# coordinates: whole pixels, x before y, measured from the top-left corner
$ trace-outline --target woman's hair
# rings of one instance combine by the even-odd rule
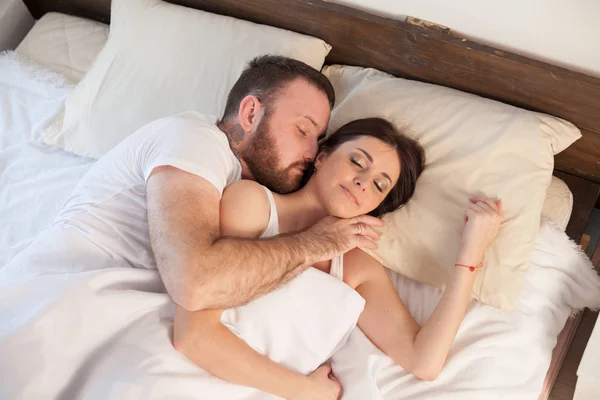
[[[414,194],[417,179],[423,171],[425,163],[425,152],[421,145],[415,140],[401,133],[387,120],[380,118],[366,118],[350,122],[340,128],[321,144],[321,150],[330,153],[334,151],[343,143],[354,140],[363,136],[368,136],[376,138],[386,143],[396,150],[400,160],[400,175],[397,182],[380,205],[368,214],[373,216],[378,217],[395,210],[408,202]]]

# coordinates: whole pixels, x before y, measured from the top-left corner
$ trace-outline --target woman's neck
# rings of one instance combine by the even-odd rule
[[[319,200],[313,187],[310,183],[305,186],[297,192],[284,195],[275,195],[275,198],[279,220],[280,233],[296,232],[308,228],[321,219],[327,216],[327,212]]]

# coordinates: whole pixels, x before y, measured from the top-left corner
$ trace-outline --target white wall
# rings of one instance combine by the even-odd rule
[[[456,34],[486,44],[592,75],[600,76],[600,0],[330,0],[381,15],[394,17],[411,16],[447,26]]]

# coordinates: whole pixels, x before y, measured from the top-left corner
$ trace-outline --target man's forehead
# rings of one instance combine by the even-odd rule
[[[330,109],[328,100],[326,95],[313,85],[303,80],[294,80],[287,85],[282,89],[276,105],[278,111],[283,111],[294,118],[303,119],[320,130],[324,129],[330,115]],[[315,95],[318,96],[320,101],[315,101]]]

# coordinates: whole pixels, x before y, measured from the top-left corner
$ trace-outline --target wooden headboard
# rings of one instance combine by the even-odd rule
[[[170,2],[211,12],[287,29],[321,38],[334,46],[327,59],[328,64],[337,63],[377,68],[397,76],[443,85],[497,100],[531,110],[543,112],[567,119],[581,129],[583,137],[555,158],[556,173],[571,187],[577,205],[568,230],[572,238],[579,239],[600,192],[600,79],[450,35],[446,32],[415,25],[408,22],[375,16],[365,12],[320,0],[171,0]],[[38,18],[50,10],[106,22],[110,20],[110,0],[24,0],[34,17]]]

